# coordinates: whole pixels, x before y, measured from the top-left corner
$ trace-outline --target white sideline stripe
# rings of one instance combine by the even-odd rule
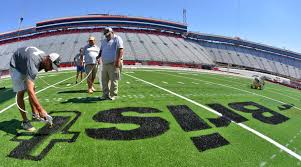
[[[47,86],[47,87],[40,90],[35,93],[37,94],[49,88],[54,86],[67,80],[73,78],[73,76],[68,78],[58,82],[49,86]],[[15,105],[17,104],[15,103],[12,104],[5,108],[0,111],[0,113],[1,113],[9,109]],[[27,96],[23,99],[27,99],[29,97]]]
[[[247,126],[242,123],[237,123],[231,120],[231,122],[232,122],[249,131],[263,139],[269,142],[282,150],[283,150],[297,159],[301,161],[301,156],[298,154],[294,152],[277,142],[265,135]],[[159,86],[152,83],[139,78],[133,76],[128,74],[124,74],[126,75],[133,78],[141,81],[145,83],[155,87],[159,89],[163,90],[176,96],[194,104],[211,112],[219,116],[222,116],[222,114],[210,108],[195,101],[178,94],[169,90]]]
[[[282,104],[288,104],[286,103],[272,98],[262,95],[256,93],[241,89],[227,85],[217,83],[208,81],[205,81],[200,79],[192,78],[184,76],[175,75],[166,73],[163,74],[174,76],[176,77],[180,77],[190,79],[199,81],[204,82],[210,83],[212,84],[219,85],[221,86],[230,88],[245,92],[255,95],[263,97],[269,99],[273,101],[278,102]],[[301,109],[299,107],[293,106],[293,108],[295,108],[301,111]]]

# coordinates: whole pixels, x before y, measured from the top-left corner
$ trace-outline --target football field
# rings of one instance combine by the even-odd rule
[[[124,69],[122,79],[119,83],[119,97],[116,101],[100,100],[102,93],[99,87],[99,82],[95,83],[96,92],[87,95],[86,88],[86,81],[73,87],[75,80],[75,71],[64,71],[57,73],[52,72],[40,74],[36,81],[36,90],[38,99],[47,112],[51,113],[54,118],[54,126],[51,128],[40,122],[31,122],[38,130],[33,133],[26,132],[20,128],[21,118],[15,102],[15,96],[10,79],[1,79],[0,84],[6,86],[5,90],[0,90],[0,166],[132,166],[227,166],[231,167],[246,166],[255,166],[259,167],[268,166],[301,166],[301,92],[297,90],[267,82],[264,90],[258,90],[250,89],[251,79],[233,76],[200,72],[173,70],[143,69]],[[25,102],[29,118],[31,118],[31,112],[27,98]],[[41,80],[45,80],[49,85]]]

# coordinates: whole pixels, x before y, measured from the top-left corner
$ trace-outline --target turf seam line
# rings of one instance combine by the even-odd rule
[[[37,94],[51,87],[63,82],[70,79],[74,77],[73,75],[72,77],[70,77],[61,81],[58,82],[49,86],[47,86],[47,87],[40,90],[35,93]],[[14,103],[10,105],[0,111],[0,113],[2,113],[7,110],[14,106],[15,105],[17,104],[15,103]],[[27,99],[29,97],[27,96],[23,99]]]
[[[254,134],[267,141],[284,151],[291,155],[297,159],[301,161],[301,156],[298,154],[287,148],[274,140],[263,134],[247,126],[242,123],[237,123],[231,120],[234,124],[236,124]],[[176,96],[194,104],[211,112],[219,116],[222,116],[222,114],[210,108],[199,103],[195,101],[185,97],[181,95],[164,88],[147,81],[144,80],[128,74],[124,74],[130,77],[141,81],[147,84],[157,88],[163,90]]]
[[[279,93],[278,90],[276,90],[272,88],[268,88],[268,89],[264,89],[267,91],[278,94],[284,96],[285,96],[292,99],[299,101],[300,99],[286,95],[286,94]],[[237,85],[245,86],[245,84],[237,84],[237,82],[235,82],[231,81],[218,78],[213,78],[211,79],[219,80],[227,82],[236,84]],[[275,91],[268,90],[271,89],[273,89]],[[292,93],[296,93],[294,92],[289,92]]]
[[[199,71],[201,72],[196,71],[180,70],[184,73],[181,74],[190,74],[194,75],[192,74],[202,75],[206,74],[207,75],[213,75],[228,76],[233,76],[231,75],[223,74],[219,74],[203,71],[205,72]],[[168,70],[163,71],[165,70],[154,70],[154,71],[161,72],[176,72],[176,70],[172,71]],[[237,75],[233,75],[236,77],[251,79],[250,77],[241,76]],[[289,93],[297,93],[290,90],[282,90]],[[268,88],[271,89],[278,91],[279,90],[272,88]],[[219,79],[215,78],[213,79],[221,80],[223,79]],[[148,70],[146,71],[151,72],[153,72],[149,70]],[[143,70],[138,70],[141,71]],[[222,80],[225,81],[227,80]],[[227,81],[230,82],[232,81]]]
[[[206,81],[199,79],[193,78],[182,76],[173,75],[173,74],[164,73],[162,74],[170,75],[172,76],[185,78],[199,81],[204,82],[206,82],[212,84],[219,85],[221,86],[230,88],[245,92],[255,95],[263,97],[267,99],[269,99],[273,101],[278,102],[282,104],[288,104],[286,103],[272,98],[262,95],[252,92],[245,90],[244,90],[234,87],[227,85],[216,83],[210,81]],[[291,108],[295,108],[301,111],[301,109],[298,107],[294,106]]]
[[[273,160],[276,156],[282,152],[282,150],[278,150],[280,151],[276,153],[271,156],[270,159]],[[294,140],[295,139],[298,137],[299,133],[298,133],[293,137],[294,138],[290,140],[290,142],[291,144]],[[295,151],[297,151],[296,147],[294,147]],[[269,162],[268,161],[264,161],[266,162],[265,165]],[[288,143],[285,145],[287,146],[290,144]]]

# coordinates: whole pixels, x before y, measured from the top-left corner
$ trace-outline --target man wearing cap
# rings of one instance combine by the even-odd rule
[[[95,45],[95,38],[92,36],[90,36],[88,41],[88,45],[85,46],[83,50],[83,57],[81,57],[81,62],[83,62],[83,58],[85,62],[85,66],[86,74],[89,75],[87,79],[88,89],[88,93],[93,93],[94,90],[95,92],[95,88],[93,86],[97,71],[96,64],[97,64],[96,57],[98,56],[99,52],[99,47]]]
[[[44,72],[50,71],[54,69],[57,70],[60,61],[60,57],[57,53],[53,53],[46,55],[43,51],[31,46],[32,47],[23,47],[18,49],[13,55],[10,62],[10,73],[13,84],[13,88],[16,93],[17,91],[17,105],[21,108],[19,108],[23,121],[21,125],[24,130],[30,131],[34,131],[35,129],[31,124],[28,119],[25,112],[24,94],[27,89],[30,104],[31,106],[33,117],[34,118],[40,121],[45,122],[52,125],[52,118],[44,109],[39,102],[36,96],[35,89],[34,81],[39,71],[43,69],[46,71]]]
[[[102,39],[100,51],[98,56],[97,59],[102,58],[103,65],[102,72],[102,77],[103,97],[104,99],[108,99],[115,100],[118,94],[118,81],[120,78],[120,73],[122,65],[123,48],[123,42],[120,36],[116,35],[110,27],[106,27],[104,30],[104,36],[107,38],[103,40]],[[109,82],[110,80],[110,84],[109,86]]]

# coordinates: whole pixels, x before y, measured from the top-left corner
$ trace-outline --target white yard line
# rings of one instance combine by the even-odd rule
[[[234,89],[245,92],[258,96],[268,99],[273,101],[278,102],[282,104],[287,104],[287,103],[280,101],[276,99],[275,99],[262,95],[256,93],[241,89],[227,85],[217,83],[208,81],[205,81],[200,79],[192,78],[184,76],[175,75],[166,73],[162,73],[164,74],[173,76],[178,77],[189,79],[190,79],[203,82],[208,83],[209,83],[221,86],[226,87],[233,89]],[[301,111],[301,108],[294,106],[292,107]]]
[[[265,90],[270,92],[274,94],[278,94],[284,96],[295,100],[300,101],[300,99],[286,95],[286,94],[281,93],[277,92],[280,91],[272,88],[265,88]],[[217,78],[211,78],[213,79],[222,81],[237,84],[235,85],[247,86],[244,84],[239,84],[236,82],[231,81],[223,79]],[[270,90],[268,89],[272,89],[275,91]]]
[[[63,80],[51,85],[44,88],[36,92],[36,94],[37,94],[49,88],[61,83],[74,77],[73,75],[72,77],[70,77],[66,79]],[[15,105],[17,104],[15,103],[14,103],[10,105],[0,111],[0,113],[1,113],[9,109]],[[29,97],[27,96],[23,99],[27,99]]]
[[[235,79],[237,78],[234,78],[228,76],[230,75],[223,74],[219,74],[207,72],[203,72],[189,71],[181,71],[183,75],[184,73],[187,74],[196,75],[194,74],[200,75],[207,74],[208,76],[213,75],[211,76],[216,75],[217,75],[230,78]],[[301,99],[297,99],[298,97],[294,95],[294,97],[286,95],[282,93],[279,93],[279,90],[278,90],[274,88],[269,87],[269,88],[264,89],[267,90],[273,93],[281,94],[282,95],[290,98],[295,100],[299,100]],[[162,70],[156,70],[156,72],[178,72],[174,70],[175,71],[165,70],[166,71]],[[283,92],[292,93],[297,93],[291,90],[282,90]],[[225,79],[213,78],[217,80],[222,80],[227,82],[236,83],[236,82],[224,80]],[[234,76],[238,78],[250,79],[252,78],[241,76]],[[275,85],[274,83],[270,83],[270,84]],[[153,72],[149,70],[148,72]],[[181,73],[177,73],[180,74],[181,74]]]
[[[269,142],[282,150],[286,152],[297,159],[301,161],[301,156],[298,154],[292,151],[274,140],[263,134],[253,129],[242,123],[237,123],[233,121],[230,122],[232,122],[235,124],[236,124],[244,129],[249,131],[261,138]],[[223,116],[220,113],[210,108],[195,101],[181,95],[164,88],[147,81],[144,80],[128,74],[124,74],[130,77],[141,81],[142,82],[157,88],[174,95],[178,97],[194,104],[211,112],[219,116]]]
[[[228,76],[234,76],[238,78],[251,79],[252,79],[252,78],[239,75],[230,75],[223,73],[213,73],[209,71],[200,71],[184,70],[175,69],[167,70],[139,70],[138,68],[138,71],[142,71],[153,72],[153,71],[160,72],[171,72],[180,74],[182,73],[186,75],[186,74],[197,75],[195,74],[200,75],[207,74],[208,76],[213,75],[211,76],[216,75],[232,78]],[[283,92],[292,93],[297,93],[291,90],[282,90]],[[266,89],[271,89],[275,91],[280,91],[274,88],[270,88],[270,87]],[[296,98],[296,96],[292,97],[290,98]],[[272,83],[270,83],[274,85],[276,84]],[[268,90],[272,92],[274,91]],[[181,73],[178,72],[181,71]],[[237,78],[233,78],[234,79],[236,79]],[[217,79],[216,77],[215,79]],[[283,93],[282,95],[284,95]]]

